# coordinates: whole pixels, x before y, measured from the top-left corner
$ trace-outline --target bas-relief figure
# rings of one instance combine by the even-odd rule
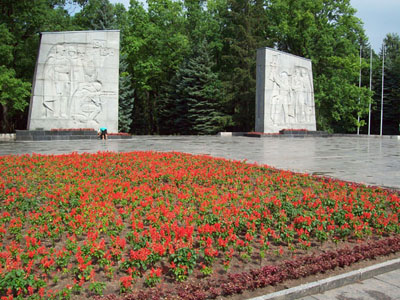
[[[93,59],[96,55],[105,56],[112,55],[112,52],[100,52],[101,47],[98,53],[94,52],[95,45],[70,44],[66,43],[53,46],[47,58],[44,69],[44,87],[43,110],[43,117],[65,118],[67,119],[71,118],[80,122],[87,121],[93,121],[98,124],[97,116],[102,110],[102,101],[101,97],[102,87],[102,83],[97,79],[98,71],[102,66],[96,66]]]
[[[107,47],[107,40],[94,39],[90,42],[58,42],[51,46],[45,56],[43,70],[41,75],[43,82],[43,95],[34,95],[31,105],[35,105],[33,116],[30,111],[30,123],[37,124],[41,127],[49,127],[57,128],[60,124],[65,128],[77,128],[81,127],[90,128],[97,128],[101,125],[117,130],[117,125],[103,124],[108,120],[103,116],[99,121],[99,117],[108,107],[118,105],[117,91],[105,90],[104,80],[99,74],[108,72],[103,69],[105,60],[115,55],[115,49]],[[118,114],[112,118],[114,122],[118,120]],[[118,78],[116,78],[114,85],[118,86]],[[107,103],[110,99],[117,103]],[[41,97],[40,106],[36,103]],[[118,64],[113,68],[118,70]],[[90,35],[90,32],[84,33]]]
[[[277,132],[281,129],[302,129],[315,130],[315,119],[312,76],[311,65],[310,61],[267,48],[259,49],[257,67],[257,80],[256,131],[265,132]]]

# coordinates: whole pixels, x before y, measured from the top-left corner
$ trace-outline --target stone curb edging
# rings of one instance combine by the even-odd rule
[[[389,261],[339,275],[320,280],[310,283],[265,295],[249,299],[247,300],[292,300],[324,292],[333,289],[357,282],[358,281],[368,279],[381,274],[395,270],[400,268],[400,258]]]
[[[16,138],[16,134],[14,133],[3,133],[5,134],[0,134],[0,141],[8,141],[15,140]]]

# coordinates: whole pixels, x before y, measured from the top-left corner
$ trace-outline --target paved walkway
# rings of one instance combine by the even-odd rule
[[[345,180],[400,189],[400,140],[392,139],[345,137],[313,138],[263,138],[204,136],[178,136],[174,137],[146,136],[137,136],[130,140],[114,140],[102,141],[98,140],[22,142],[0,142],[0,155],[32,153],[51,154],[69,153],[74,151],[80,153],[84,152],[113,151],[120,152],[150,150],[159,151],[176,151],[197,154],[204,154],[238,160],[246,160],[272,166],[277,168],[322,175],[329,176]]]
[[[382,274],[366,280],[353,284],[327,291],[323,293],[302,298],[299,300],[400,300],[400,269]]]
[[[137,136],[130,140],[111,140],[105,141],[95,140],[36,142],[0,142],[0,155],[33,153],[48,154],[60,154],[74,152],[80,153],[85,152],[110,151],[121,152],[151,150],[156,151],[176,151],[197,154],[207,154],[213,156],[266,164],[277,168],[322,175],[329,176],[345,180],[400,189],[400,140],[396,139],[353,137],[305,138],[259,138],[206,136],[163,137],[155,136]],[[400,300],[400,270],[395,270],[361,282],[303,298],[303,300],[370,300]]]

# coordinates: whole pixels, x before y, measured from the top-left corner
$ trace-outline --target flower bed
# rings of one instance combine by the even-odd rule
[[[281,134],[294,133],[307,133],[310,131],[306,129],[282,129],[278,132]]]
[[[118,132],[120,133],[110,133],[107,135],[112,136],[131,136],[131,134],[122,132]]]
[[[17,297],[30,299],[67,298],[77,294],[80,299],[102,294],[131,293],[131,299],[158,299],[164,295],[174,299],[204,299],[243,291],[289,279],[288,268],[295,270],[290,276],[303,276],[360,260],[399,251],[399,238],[395,236],[400,230],[398,216],[400,205],[400,194],[382,189],[274,169],[269,167],[188,154],[144,152],[122,153],[101,152],[96,154],[73,154],[57,156],[29,155],[0,157],[0,298],[11,299]],[[310,256],[306,254],[328,243],[339,244],[350,239],[367,240],[373,238],[378,242],[363,244],[352,249],[341,249]],[[154,293],[152,287],[157,286],[163,281],[163,293]],[[300,252],[304,254],[285,261],[281,259]],[[225,279],[213,280],[217,274],[225,274]],[[248,268],[256,263],[260,268]],[[379,238],[383,236],[394,236],[384,239]]]
[[[61,132],[70,131],[96,131],[92,128],[73,128],[65,129],[53,128],[55,129],[51,129],[51,131]]]

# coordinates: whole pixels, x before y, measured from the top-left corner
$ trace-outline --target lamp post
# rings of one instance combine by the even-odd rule
[[[359,113],[360,105],[360,95],[358,101],[357,119],[357,135],[359,135],[360,127],[360,111]],[[361,89],[361,82],[362,60],[362,47],[360,44],[360,65],[359,82],[359,89]],[[360,93],[360,90],[359,91]]]
[[[382,69],[382,81],[381,98],[381,111],[380,128],[380,136],[382,136],[383,130],[383,106],[384,88],[384,70],[385,52],[385,45],[383,45],[383,52]]]
[[[372,46],[370,49],[370,78],[369,87],[370,93],[372,90]],[[369,103],[369,107],[368,124],[368,135],[370,135],[371,121],[371,100]]]

